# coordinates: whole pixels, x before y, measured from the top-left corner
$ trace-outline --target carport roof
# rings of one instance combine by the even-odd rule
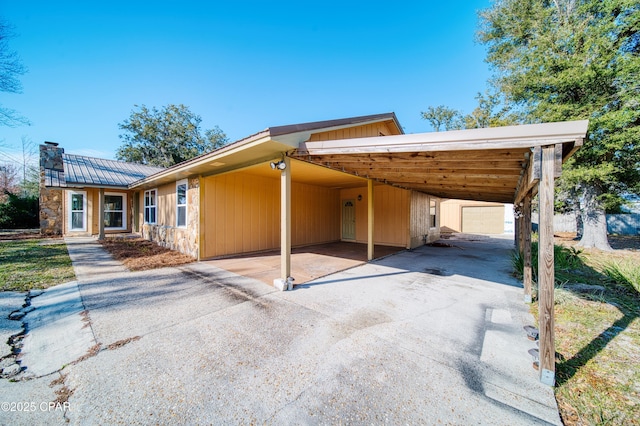
[[[513,203],[525,185],[531,185],[530,164],[536,148],[547,145],[556,145],[558,164],[568,158],[581,144],[586,135],[588,124],[587,120],[441,132],[393,135],[309,142],[312,134],[370,123],[383,122],[392,123],[400,134],[402,130],[394,113],[380,114],[275,127],[271,127],[214,151],[130,183],[129,188],[141,189],[167,183],[195,175],[212,175],[242,169],[273,160],[284,155],[346,173],[403,188],[427,193],[438,197],[507,203]]]
[[[302,142],[292,156],[301,160],[371,179],[398,187],[420,191],[442,198],[468,199],[494,202],[513,203],[522,185],[526,184],[526,170],[533,153],[537,147],[552,145],[558,146],[557,155],[564,161],[581,145],[587,133],[588,121],[575,121],[465,130],[312,142]]]

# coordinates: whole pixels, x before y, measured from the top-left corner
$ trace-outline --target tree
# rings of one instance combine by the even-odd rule
[[[565,165],[561,183],[565,194],[576,194],[582,215],[583,231],[580,246],[610,249],[607,239],[605,211],[621,205],[624,194],[638,194],[640,190],[640,68],[640,2],[635,0],[497,0],[491,8],[480,13],[481,25],[477,38],[488,47],[487,61],[494,69],[493,85],[503,93],[508,103],[523,112],[529,122],[543,122],[590,119],[588,140]]]
[[[14,35],[10,26],[5,22],[0,19],[0,91],[11,93],[22,93],[22,86],[18,76],[25,74],[27,70],[16,53],[9,48],[8,41]],[[4,107],[0,104],[0,125],[12,127],[21,124],[29,124],[28,120],[12,109]]]
[[[446,130],[455,130],[463,128],[464,121],[462,115],[459,111],[443,105],[440,105],[436,107],[429,106],[426,111],[422,112],[421,113],[422,118],[428,121],[434,129],[434,131],[439,132],[442,126]]]
[[[187,106],[170,104],[160,109],[154,107],[150,109],[144,105],[140,106],[136,105],[129,118],[118,125],[125,132],[119,136],[125,143],[117,150],[116,157],[120,160],[163,167],[169,167],[225,145],[229,141],[223,131],[217,127],[203,132],[200,126],[201,117],[191,112]]]
[[[478,102],[478,106],[469,114],[462,117],[465,129],[496,127],[517,124],[520,120],[517,116],[511,113],[509,106],[504,104],[504,101],[498,93],[488,91],[483,94],[478,92],[475,98]]]
[[[6,162],[1,164],[0,165],[0,203],[5,202],[7,197],[7,193],[14,193],[18,192],[19,180],[17,167],[11,163]]]
[[[446,130],[452,130],[481,128],[510,125],[518,123],[520,119],[517,115],[513,114],[509,106],[505,105],[504,101],[499,93],[487,91],[483,94],[478,92],[475,98],[478,102],[478,105],[470,114],[464,115],[458,110],[442,105],[435,107],[429,106],[426,111],[420,113],[422,118],[428,121],[437,133],[442,126]]]

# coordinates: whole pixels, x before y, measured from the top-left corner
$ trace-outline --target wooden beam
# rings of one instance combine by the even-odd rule
[[[285,156],[283,160],[285,164],[285,168],[281,172],[281,269],[280,278],[286,283],[291,274],[291,186],[291,163],[290,158]]]
[[[529,156],[529,159],[525,169],[518,183],[515,196],[513,202],[515,204],[519,204],[527,194],[531,193],[534,187],[537,187],[540,178],[541,150],[538,146]]]
[[[98,240],[102,240],[105,238],[104,217],[104,199],[105,195],[104,192],[104,188],[99,188],[98,214],[98,225],[99,231],[98,236]]]
[[[554,178],[558,178],[561,176],[562,172],[563,150],[563,145],[558,143],[555,147],[554,170]]]
[[[424,181],[429,181],[436,180],[448,182],[458,182],[462,183],[467,182],[504,181],[518,182],[519,174],[483,174],[468,172],[470,173],[452,173],[448,174],[434,173],[416,172],[388,170],[362,169],[352,168],[354,169],[345,169],[346,172],[363,176],[365,175],[383,178],[388,180],[405,179],[414,179]]]
[[[498,203],[510,203],[512,199],[513,194],[496,194],[484,193],[462,192],[442,192],[423,190],[425,191],[413,189],[442,199],[455,199],[475,201],[480,201]],[[410,187],[405,189],[411,189]]]
[[[432,167],[427,163],[407,163],[401,164],[368,165],[353,163],[333,163],[326,167],[352,172],[356,172],[360,175],[364,175],[374,173],[399,173],[412,174],[426,176],[443,176],[452,175],[477,176],[481,178],[486,176],[499,178],[502,177],[519,177],[522,169],[519,163],[516,167],[508,168],[478,168],[478,163],[474,167],[458,168],[451,165],[447,168],[443,167]]]
[[[529,147],[517,149],[507,150],[476,150],[462,151],[416,152],[395,152],[361,153],[355,152],[351,153],[325,154],[321,154],[315,155],[302,152],[297,152],[292,155],[300,159],[309,161],[334,162],[360,162],[383,163],[393,163],[407,161],[413,162],[418,161],[439,161],[445,163],[464,161],[470,162],[479,160],[500,162],[507,161],[522,161],[524,153],[529,152]]]
[[[369,179],[367,185],[368,198],[367,209],[368,214],[367,231],[367,257],[369,261],[373,260],[374,256],[374,189],[373,180]]]
[[[541,176],[539,187],[539,252],[538,275],[539,321],[539,370],[541,382],[550,386],[555,386],[555,342],[554,319],[554,234],[553,230],[554,200],[555,150],[554,145],[542,147]]]
[[[202,175],[198,175],[199,188],[198,213],[199,217],[198,226],[198,260],[204,259],[204,251],[205,213],[204,201],[205,199],[205,180]]]
[[[515,183],[512,186],[507,183],[487,181],[483,184],[477,183],[472,184],[460,182],[446,182],[442,183],[438,182],[431,182],[423,180],[419,181],[413,181],[406,179],[402,180],[390,180],[389,182],[400,186],[417,187],[423,186],[430,189],[444,189],[448,190],[454,188],[458,190],[467,190],[471,191],[476,190],[480,192],[495,191],[503,191],[513,195]]]
[[[509,172],[516,170],[520,171],[525,160],[505,160],[501,161],[489,160],[479,160],[467,161],[463,160],[455,161],[429,160],[404,160],[380,162],[374,162],[367,160],[352,159],[352,161],[343,160],[341,161],[326,161],[321,157],[314,157],[312,158],[300,158],[300,160],[336,169],[357,167],[362,168],[376,169],[383,168],[416,168],[425,169],[427,168],[437,170],[441,169],[454,171],[465,170],[476,170],[480,167],[484,169],[488,169],[494,172],[501,170],[505,170]]]
[[[532,262],[531,239],[532,230],[531,221],[531,195],[529,194],[524,197],[522,209],[523,215],[521,221],[523,240],[522,255],[523,253],[523,275],[524,297],[525,303],[532,303]]]

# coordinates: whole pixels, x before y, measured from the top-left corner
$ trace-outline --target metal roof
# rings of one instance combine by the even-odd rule
[[[165,169],[162,168],[143,165],[113,160],[103,159],[70,154],[63,154],[64,172],[57,172],[53,170],[45,170],[46,185],[56,187],[80,186],[113,187],[128,188],[129,184]]]

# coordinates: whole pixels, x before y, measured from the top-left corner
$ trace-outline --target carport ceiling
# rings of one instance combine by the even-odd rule
[[[428,133],[303,143],[293,155],[298,159],[403,188],[424,192],[443,198],[463,199],[507,203],[513,202],[521,180],[535,147],[547,145],[561,145],[563,160],[569,157],[586,136],[588,121],[569,122],[514,126],[433,133]]]

